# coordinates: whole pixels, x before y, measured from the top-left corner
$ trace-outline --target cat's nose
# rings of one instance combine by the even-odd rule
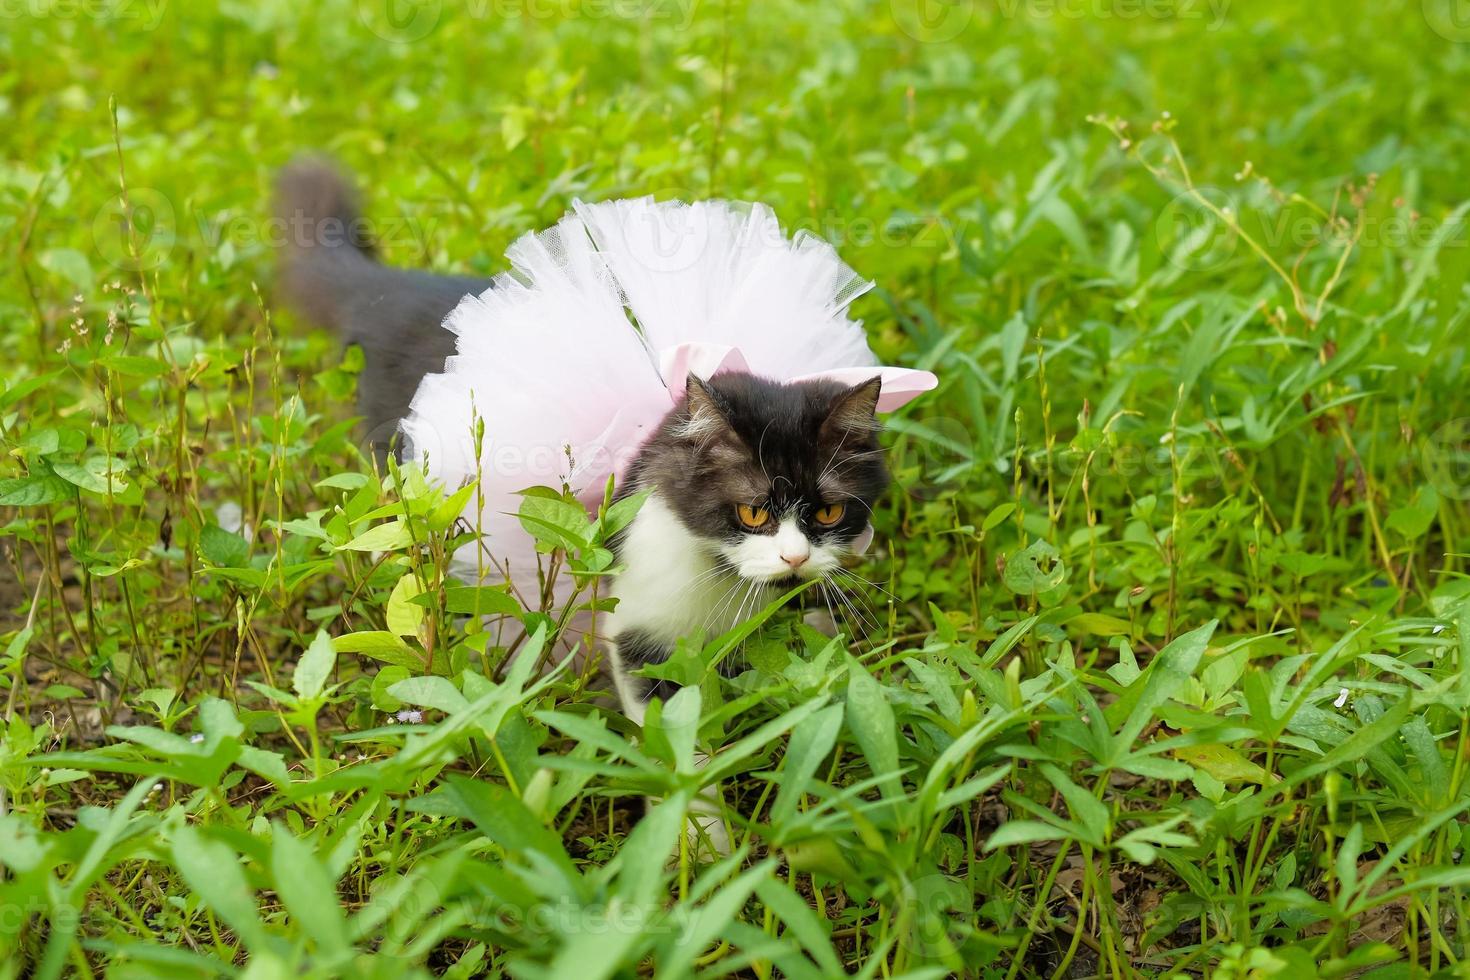
[[[809,552],[804,552],[793,554],[788,554],[784,552],[780,554],[781,560],[794,570],[798,569],[804,565],[808,560],[809,556]]]

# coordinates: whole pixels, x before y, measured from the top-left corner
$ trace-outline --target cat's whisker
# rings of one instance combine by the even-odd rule
[[[838,466],[844,466],[859,460],[875,456],[880,456],[884,454],[886,450],[879,448],[878,449],[868,450],[848,454],[838,459],[836,452],[829,464],[829,469]]]
[[[850,569],[839,566],[833,573],[849,577],[864,586],[875,589],[880,592],[891,601],[897,603],[898,597],[877,583]]]
[[[737,576],[732,576],[724,595],[717,607],[712,605],[705,617],[700,627],[700,631],[707,631],[718,627],[723,618],[725,611],[730,607],[745,581]],[[722,633],[726,630],[718,630]]]
[[[746,596],[742,601],[735,618],[734,622],[739,623],[743,621],[745,616],[745,608],[748,602],[751,604],[751,612],[754,613],[756,604],[758,604],[762,589],[761,583],[751,582]]]
[[[681,595],[693,588],[708,581],[726,570],[722,566],[715,565],[698,574],[688,581],[680,590],[677,594]]]
[[[710,582],[721,574],[727,571],[724,567],[717,565],[697,575],[678,590],[671,598],[671,603],[688,595],[695,589]]]
[[[733,584],[729,594],[721,607],[707,618],[707,625],[703,628],[708,629],[712,627],[717,628],[725,623],[724,616],[724,611],[729,608],[737,594],[741,597],[734,616],[728,622],[728,626],[724,629],[719,629],[720,635],[741,622],[743,610],[747,601],[758,588],[758,583],[752,582],[737,578]],[[745,588],[743,592],[738,587],[743,584]]]
[[[741,611],[753,588],[753,584],[742,579],[738,579],[732,585],[729,595],[726,600],[715,614],[712,626],[722,634],[740,622]],[[733,608],[733,615],[725,615]]]
[[[840,452],[848,437],[851,431],[845,431],[841,439],[831,455],[826,466],[818,477],[816,482],[820,485],[825,477],[830,473],[837,462]]]
[[[768,483],[772,482],[768,473],[764,462],[763,453],[764,441],[769,430],[776,420],[773,418],[767,422],[763,430],[757,446],[757,462],[761,469],[763,475]]]
[[[694,594],[696,590],[707,587],[718,587],[718,576],[727,570],[720,566],[716,566],[696,576],[682,586],[668,600],[670,605],[675,605]]]
[[[838,581],[851,581],[855,584],[850,593],[855,599],[861,602],[863,606],[876,622],[882,619],[878,610],[866,595],[866,587],[876,588],[881,592],[889,596],[892,601],[897,600],[880,587],[852,573],[848,573],[848,579],[842,579]]]
[[[842,627],[839,621],[837,613],[832,604],[830,593],[832,588],[826,580],[821,580],[820,585],[823,601],[827,608],[828,613],[834,629],[840,634],[842,631]]]
[[[832,584],[840,602],[849,609],[856,620],[861,623],[864,633],[876,632],[876,612],[862,595],[851,595],[841,586],[837,580],[833,580]],[[873,618],[869,618],[858,606],[856,600],[861,601]]]
[[[831,474],[838,474],[844,468],[863,459],[884,454],[885,450],[881,449],[871,450],[850,454],[839,459],[836,451],[816,481],[821,484],[824,478]]]
[[[848,625],[847,631],[854,640],[862,640],[869,632],[866,625],[861,619],[839,589],[835,588],[831,590]]]
[[[853,494],[845,492],[837,492],[832,494],[832,499],[849,500],[854,501],[864,508],[865,512],[871,514],[872,510],[871,505],[857,496]]]

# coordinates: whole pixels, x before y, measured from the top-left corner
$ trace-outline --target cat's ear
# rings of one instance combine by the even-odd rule
[[[876,418],[876,414],[881,387],[881,377],[874,377],[849,388],[835,397],[822,427],[823,436],[838,435],[855,432],[874,432],[881,427]]]
[[[687,376],[685,401],[688,417],[683,424],[681,434],[687,437],[703,437],[728,428],[729,423],[718,397],[708,385],[694,374],[690,372]]]

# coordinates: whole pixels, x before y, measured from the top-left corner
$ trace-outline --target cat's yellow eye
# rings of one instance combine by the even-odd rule
[[[746,527],[753,530],[763,526],[769,521],[769,513],[766,508],[740,504],[737,507],[737,515],[742,524]]]
[[[816,511],[815,518],[818,524],[825,526],[833,526],[841,520],[845,512],[845,505],[841,503],[835,503],[822,507]]]

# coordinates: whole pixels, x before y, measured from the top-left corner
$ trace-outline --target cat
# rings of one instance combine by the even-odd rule
[[[649,700],[674,694],[669,682],[650,682],[635,671],[665,661],[683,637],[721,634],[792,586],[809,581],[826,582],[871,539],[870,513],[889,485],[877,420],[882,381],[876,368],[872,377],[851,384],[826,378],[782,382],[731,369],[703,378],[689,372],[683,393],[628,465],[616,495],[648,493],[634,520],[611,542],[620,570],[611,589],[617,604],[601,623],[613,683],[628,719],[641,727]],[[306,319],[334,330],[364,351],[365,367],[359,382],[359,406],[375,452],[385,453],[423,378],[443,370],[456,338],[440,324],[463,297],[493,288],[491,280],[405,271],[382,265],[364,235],[356,192],[331,165],[309,160],[286,168],[278,184],[278,220],[293,230],[281,255],[280,282],[286,302]],[[696,826],[721,854],[730,848],[712,794],[696,804]]]
[[[641,727],[648,700],[674,694],[668,681],[649,682],[631,671],[666,660],[683,636],[721,634],[795,584],[831,576],[864,538],[872,509],[890,481],[877,440],[878,378],[849,387],[833,381],[775,382],[733,371],[703,381],[690,374],[685,395],[634,460],[620,493],[650,492],[633,522],[614,544],[623,570],[612,586],[617,603],[605,626],[612,641],[608,648],[613,679],[627,717]],[[691,847],[703,836],[716,856],[729,853],[732,845],[720,816],[717,787],[711,787],[691,806]]]
[[[878,379],[851,386],[825,380],[779,383],[732,371],[703,381],[691,374],[684,399],[668,416],[634,461],[620,494],[650,491],[636,519],[615,544],[623,569],[612,590],[619,603],[606,626],[614,641],[614,677],[629,715],[639,722],[649,696],[672,694],[666,684],[647,684],[628,670],[666,659],[682,636],[723,633],[783,590],[807,580],[828,578],[860,549],[873,507],[890,482],[877,439]]]
[[[434,274],[391,267],[379,262],[359,206],[359,194],[335,167],[319,159],[302,159],[282,169],[277,180],[274,224],[279,243],[277,279],[282,299],[305,320],[336,333],[346,344],[360,346],[366,359],[358,386],[358,407],[365,443],[381,461],[395,444],[400,422],[407,416],[412,398],[425,375],[441,371],[455,348],[455,337],[441,327],[443,319],[466,294],[478,294],[490,286],[489,278]]]

